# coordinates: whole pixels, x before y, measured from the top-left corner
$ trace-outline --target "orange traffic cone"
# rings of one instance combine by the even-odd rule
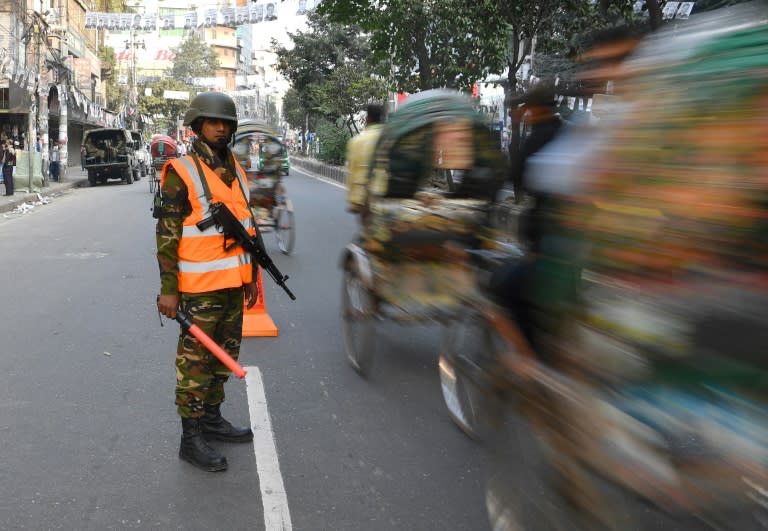
[[[256,304],[250,309],[244,307],[243,326],[242,335],[245,337],[273,337],[278,336],[278,329],[272,319],[267,313],[262,278],[261,268],[258,266],[257,284],[259,293]]]

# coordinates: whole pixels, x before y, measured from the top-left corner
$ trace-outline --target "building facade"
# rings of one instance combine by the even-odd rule
[[[92,0],[0,0],[0,139],[11,139],[19,144],[21,159],[28,165],[25,171],[41,175],[50,149],[57,144],[60,148],[62,163],[79,164],[79,146],[84,128],[107,125],[114,120],[114,115],[103,108],[103,89],[101,85],[101,69],[97,51],[98,37],[95,31],[84,30],[83,23],[85,12],[93,7]]]

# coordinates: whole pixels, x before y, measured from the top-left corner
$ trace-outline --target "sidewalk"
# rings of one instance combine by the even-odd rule
[[[44,196],[50,196],[72,188],[88,185],[86,172],[81,170],[80,166],[70,166],[67,171],[67,176],[59,182],[49,182],[47,186],[42,189],[40,193]],[[0,213],[11,211],[19,205],[25,202],[30,203],[37,200],[37,193],[17,192],[12,196],[5,196],[0,193]],[[5,192],[4,185],[0,185],[0,189]]]

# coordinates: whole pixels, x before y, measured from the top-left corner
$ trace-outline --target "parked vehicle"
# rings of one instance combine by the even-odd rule
[[[100,128],[86,131],[83,141],[85,148],[85,168],[87,172],[89,184],[94,187],[97,183],[105,183],[109,179],[119,179],[131,185],[135,179],[139,178],[140,171],[135,152],[133,138],[127,130],[122,128]]]
[[[134,149],[141,177],[146,177],[149,172],[149,168],[151,165],[151,158],[147,148],[147,144],[144,140],[142,133],[135,131],[130,131],[130,133],[134,143]]]

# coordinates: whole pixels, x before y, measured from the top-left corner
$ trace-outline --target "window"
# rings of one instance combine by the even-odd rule
[[[0,88],[0,109],[5,110],[9,110],[9,88]]]

